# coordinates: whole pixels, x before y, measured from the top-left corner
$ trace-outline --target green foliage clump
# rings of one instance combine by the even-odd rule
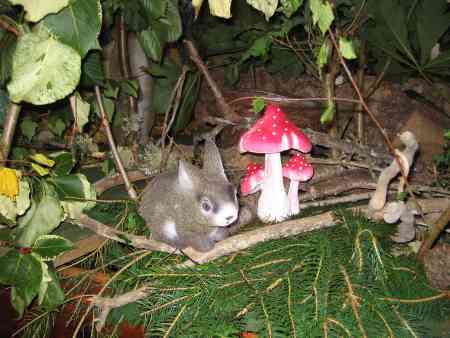
[[[424,275],[413,259],[408,257],[396,258],[388,253],[390,242],[385,238],[388,228],[384,225],[371,222],[361,216],[342,211],[338,215],[339,225],[334,228],[302,236],[263,243],[251,249],[214,262],[189,269],[175,269],[151,257],[144,259],[120,275],[113,285],[118,294],[142,284],[149,284],[152,290],[149,297],[124,309],[116,309],[113,318],[123,317],[134,323],[144,324],[148,335],[154,338],[166,334],[171,337],[204,337],[233,336],[237,333],[254,332],[260,337],[284,337],[361,336],[374,337],[387,336],[414,337],[427,335],[427,321],[442,319],[450,308],[449,302],[437,297],[438,291],[428,286]]]

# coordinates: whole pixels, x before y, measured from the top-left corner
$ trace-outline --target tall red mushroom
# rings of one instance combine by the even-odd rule
[[[241,136],[239,144],[239,148],[240,152],[249,152],[265,154],[265,166],[264,181],[262,185],[262,190],[258,205],[257,213],[259,218],[265,222],[276,221],[281,221],[289,216],[289,205],[287,196],[283,185],[283,181],[281,159],[280,153],[289,149],[296,149],[303,152],[309,152],[312,146],[308,138],[301,132],[299,128],[289,121],[279,107],[274,105],[268,105],[263,117],[258,120],[253,127]]]
[[[283,166],[283,176],[290,179],[290,184],[288,194],[289,205],[289,209],[290,215],[295,215],[300,212],[299,208],[299,204],[298,193],[299,182],[307,181],[313,176],[314,172],[313,168],[300,153],[295,153],[293,157]]]

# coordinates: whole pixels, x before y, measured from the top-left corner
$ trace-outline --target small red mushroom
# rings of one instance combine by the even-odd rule
[[[247,167],[247,175],[242,179],[241,184],[241,193],[243,196],[247,195],[252,194],[261,189],[261,186],[264,180],[264,168],[262,164],[249,163]]]
[[[289,206],[288,199],[283,184],[282,170],[280,153],[289,149],[296,149],[303,152],[309,152],[312,146],[308,138],[301,132],[299,128],[289,121],[279,107],[274,105],[268,105],[263,117],[258,120],[253,127],[241,136],[239,144],[240,152],[249,152],[265,154],[265,166],[264,181],[262,185],[262,190],[258,205],[257,213],[260,219],[267,222],[274,221],[281,221],[289,216]]]
[[[299,209],[298,190],[299,182],[303,182],[309,180],[313,176],[314,172],[313,168],[300,153],[295,153],[293,157],[283,166],[283,176],[290,179],[290,183],[288,195],[290,215],[295,215],[299,213]]]

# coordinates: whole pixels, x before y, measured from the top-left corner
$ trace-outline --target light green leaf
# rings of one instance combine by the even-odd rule
[[[310,0],[310,8],[313,15],[313,23],[318,25],[323,35],[327,32],[331,25],[334,19],[334,15],[330,4],[327,0],[324,4],[321,0]]]
[[[139,33],[139,40],[144,51],[148,58],[149,58],[156,62],[160,62],[162,55],[162,46],[158,36],[156,32],[151,28],[146,29]]]
[[[82,99],[78,92],[74,93],[75,99],[75,108],[74,117],[77,123],[78,129],[79,127],[80,133],[83,129],[83,128],[89,120],[90,106],[90,104]]]
[[[14,224],[17,216],[17,209],[15,204],[13,200],[6,196],[2,194],[0,194],[0,214],[13,224]]]
[[[96,202],[95,203],[96,197],[96,192],[94,186],[87,179],[83,174],[78,174],[76,175],[82,183],[83,194],[83,198],[87,201],[62,201],[61,204],[69,218],[75,219],[79,218],[82,213],[90,209],[95,206]]]
[[[32,169],[38,173],[41,177],[49,174],[49,170],[46,168],[40,165],[35,163],[31,163],[31,165]]]
[[[342,55],[345,59],[355,59],[357,56],[355,52],[354,46],[352,41],[347,39],[343,37],[339,38],[339,49]]]
[[[332,121],[334,117],[336,108],[334,103],[329,103],[324,111],[321,116],[320,119],[321,124],[323,124],[328,123]]]
[[[48,284],[46,292],[43,296],[41,306],[46,311],[50,311],[55,310],[58,306],[62,304],[65,298],[65,294],[60,285],[58,277],[53,267],[48,266],[48,274],[52,280]]]
[[[23,179],[22,179],[20,180],[19,181],[19,192],[17,196],[16,197],[16,201],[17,215],[23,215],[25,212],[30,206],[30,186],[27,180]]]
[[[195,18],[197,18],[199,14],[200,10],[204,0],[192,0],[192,6],[194,9],[195,14]]]
[[[60,236],[54,235],[44,235],[39,237],[36,241],[33,246],[33,252],[41,256],[44,261],[54,260],[57,256],[73,248],[73,243],[70,241]]]
[[[26,119],[24,119],[20,124],[20,128],[23,135],[27,137],[28,141],[31,141],[36,132],[38,125],[37,123],[28,118]]]
[[[151,26],[160,38],[161,43],[168,42],[173,42],[177,41],[180,37],[182,33],[182,23],[178,7],[178,0],[167,0],[167,8],[164,16],[159,19],[152,22]]]
[[[295,13],[302,4],[303,2],[303,0],[280,0],[281,6],[281,10],[285,16],[289,18],[291,17],[293,13]]]
[[[256,9],[264,13],[267,21],[273,16],[277,8],[278,4],[278,0],[247,0],[248,5],[249,4]]]
[[[45,16],[51,13],[57,13],[63,8],[67,6],[70,0],[10,0],[11,3],[15,5],[22,5],[26,12],[25,19],[29,21],[36,22],[40,20]]]
[[[231,18],[231,6],[232,0],[208,0],[211,15],[219,17],[229,19],[227,18]]]
[[[81,59],[77,52],[70,47],[61,43],[49,36],[44,37],[42,33],[28,33],[20,37],[14,54],[13,65],[12,78],[8,85],[8,89],[11,100],[17,103],[24,101],[37,105],[49,104],[65,97],[73,91],[79,82],[80,74]]]
[[[54,135],[61,136],[65,129],[66,129],[66,125],[63,120],[59,117],[55,115],[51,115],[48,120],[48,127],[49,129]]]
[[[32,255],[33,255],[38,259],[39,259],[41,263],[42,273],[42,277],[41,282],[39,287],[38,298],[38,303],[40,306],[42,302],[46,293],[47,293],[48,286],[52,279],[49,274],[48,269],[48,265],[43,261],[41,256],[38,255],[33,252]]]
[[[17,312],[19,314],[19,318],[21,318],[27,306],[25,303],[24,299],[18,294],[17,289],[18,288],[12,287],[11,290],[11,304]]]
[[[99,49],[100,47],[97,39],[100,33],[102,21],[102,8],[99,0],[75,0],[70,2],[69,6],[64,9],[60,13],[47,16],[42,22],[56,38],[63,43],[70,46],[78,52],[83,59],[90,49]]]
[[[66,175],[70,174],[70,173],[73,168],[75,164],[75,162],[72,153],[66,152],[59,152],[57,153],[49,155],[55,160],[56,164],[53,170],[54,173],[59,176]]]
[[[263,98],[259,97],[252,100],[252,111],[255,113],[259,113],[263,111],[265,107],[265,102]]]
[[[330,46],[330,41],[327,39],[325,39],[319,51],[318,55],[317,60],[319,71],[321,71],[323,67],[323,66],[327,64],[331,49]]]
[[[39,164],[43,165],[47,167],[53,167],[55,163],[54,160],[50,159],[45,155],[41,153],[38,153],[31,156],[30,157],[31,159]]]
[[[39,236],[51,233],[61,223],[64,218],[64,212],[58,199],[54,197],[54,192],[48,191],[52,189],[47,185],[45,185],[45,190],[40,201],[33,201],[30,208],[28,210],[18,221],[18,226],[14,231],[17,245],[23,247],[31,247]]]

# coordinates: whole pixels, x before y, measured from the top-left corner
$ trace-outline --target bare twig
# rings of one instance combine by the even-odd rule
[[[123,178],[120,174],[116,174],[110,177],[105,177],[95,182],[95,188],[97,195],[101,195],[105,191],[117,186],[124,184]],[[143,172],[139,170],[132,171],[128,171],[127,174],[128,179],[132,182],[148,179],[152,176],[147,175]]]
[[[225,100],[217,84],[210,74],[206,66],[200,57],[197,50],[192,42],[186,39],[182,42],[184,42],[189,52],[191,60],[195,63],[200,72],[202,73],[210,88],[216,100],[218,106],[224,118],[234,122],[241,120],[241,118],[230,106]]]
[[[12,143],[17,123],[19,115],[21,110],[21,106],[15,103],[11,103],[8,108],[5,119],[3,127],[3,133],[0,146],[0,160],[4,161],[8,158]]]
[[[150,291],[148,287],[145,286],[140,288],[111,298],[107,297],[102,297],[98,295],[92,298],[91,303],[100,311],[99,315],[96,319],[96,328],[97,332],[100,332],[104,326],[108,315],[110,311],[114,309],[137,301],[141,299],[146,297]]]
[[[449,200],[447,209],[443,212],[439,218],[434,224],[425,241],[423,241],[421,246],[417,255],[417,260],[422,261],[429,251],[440,234],[446,226],[450,221],[450,200]]]
[[[8,31],[12,33],[17,37],[20,37],[22,34],[22,32],[18,29],[13,21],[6,16],[2,16],[1,18],[0,16],[0,27],[7,31]]]
[[[99,106],[100,111],[102,120],[102,123],[105,128],[108,140],[115,163],[117,168],[119,172],[122,176],[129,196],[136,201],[137,197],[137,193],[131,184],[128,178],[124,167],[119,155],[112,133],[106,113],[104,108],[100,91],[99,86],[95,86],[95,90],[97,102]]]

